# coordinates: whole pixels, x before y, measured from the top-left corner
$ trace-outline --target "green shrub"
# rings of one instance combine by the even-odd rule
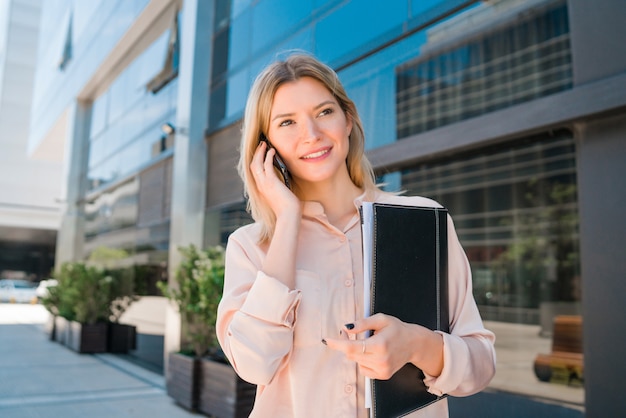
[[[217,307],[222,296],[224,277],[224,249],[220,245],[199,250],[194,244],[187,247],[178,247],[183,257],[175,273],[175,286],[170,287],[164,282],[158,283],[159,288],[163,294],[177,305],[181,315],[183,331],[183,343],[182,352],[190,351],[199,357],[210,353],[210,351],[218,347],[215,325],[217,316]]]
[[[79,262],[66,262],[52,275],[58,282],[56,286],[49,288],[49,294],[41,301],[51,313],[85,324],[92,324],[102,321],[107,321],[110,314],[111,289],[113,278],[102,269]]]
[[[47,296],[42,299],[42,303],[52,314],[61,316],[67,319],[86,324],[93,324],[99,322],[118,322],[120,317],[130,304],[138,298],[134,291],[134,268],[128,268],[109,270],[82,262],[66,262],[52,275],[57,281],[57,285],[49,288]]]
[[[120,268],[111,270],[107,270],[107,274],[111,276],[112,280],[110,290],[110,299],[108,320],[114,323],[118,323],[123,313],[128,309],[131,304],[139,299],[136,290],[136,272],[137,270],[135,266]]]

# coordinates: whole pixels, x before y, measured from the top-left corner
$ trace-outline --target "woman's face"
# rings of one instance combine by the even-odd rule
[[[290,172],[300,187],[305,187],[309,183],[334,182],[341,176],[347,176],[346,160],[349,148],[349,137],[352,127],[352,121],[348,118],[331,92],[319,81],[310,77],[304,77],[294,81],[283,84],[276,90],[270,113],[268,136],[270,141],[285,162]]]

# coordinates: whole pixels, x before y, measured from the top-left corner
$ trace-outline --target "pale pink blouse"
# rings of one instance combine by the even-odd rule
[[[366,418],[369,412],[364,407],[364,379],[354,362],[347,360],[343,353],[329,349],[320,341],[324,338],[337,338],[343,326],[363,316],[363,279],[360,223],[357,209],[365,197],[355,199],[355,215],[342,231],[329,223],[320,204],[316,202],[304,202],[301,229],[299,233],[296,266],[296,289],[292,290],[260,270],[267,248],[258,245],[259,226],[255,224],[244,226],[230,236],[226,253],[226,273],[223,297],[218,309],[217,331],[221,346],[237,372],[245,380],[258,385],[254,409],[250,417],[349,417]],[[456,235],[452,220],[448,216],[450,334],[442,333],[444,341],[444,369],[439,377],[426,376],[425,381],[431,393],[464,396],[476,393],[486,387],[495,372],[494,334],[484,328],[472,294],[470,266]],[[420,197],[405,197],[378,193],[375,201],[420,206],[441,206],[432,200]],[[445,399],[413,413],[411,417],[448,417],[448,405]]]

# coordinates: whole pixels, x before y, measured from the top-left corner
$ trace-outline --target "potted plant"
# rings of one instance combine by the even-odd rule
[[[112,278],[109,290],[109,305],[108,326],[107,351],[114,353],[126,353],[132,349],[136,349],[136,326],[121,323],[120,320],[124,312],[129,308],[131,304],[139,299],[135,291],[135,280],[136,266],[119,267],[120,261],[128,257],[128,253],[122,249],[106,247],[98,247],[89,255],[88,264],[105,269],[105,274]]]
[[[50,340],[57,340],[57,331],[56,322],[59,315],[59,307],[60,299],[59,294],[55,286],[53,287],[51,286],[45,295],[41,297],[41,301],[42,305],[46,308],[49,314],[45,329],[49,336]]]
[[[110,310],[110,294],[113,278],[102,269],[81,263],[70,264],[73,281],[71,288],[74,301],[75,319],[70,323],[71,329],[70,348],[79,353],[97,353],[106,352],[108,341],[108,318]]]
[[[164,283],[160,283],[161,292],[176,304],[181,315],[183,334],[183,344],[180,353],[170,353],[167,383],[168,394],[187,409],[194,410],[216,417],[247,416],[251,410],[255,392],[255,387],[239,378],[226,360],[217,343],[215,324],[217,316],[217,308],[223,291],[224,271],[224,249],[220,246],[199,249],[193,245],[178,248],[183,258],[175,273],[175,287],[169,287]]]
[[[70,324],[75,318],[74,304],[75,306],[72,277],[73,278],[71,263],[64,263],[58,270],[53,273],[53,277],[58,283],[54,286],[49,288],[47,295],[44,296],[41,301],[44,306],[49,311],[52,322],[48,326],[51,339],[55,340],[61,344],[68,345],[70,341],[71,333]]]
[[[56,316],[55,329],[56,338],[59,342],[80,353],[93,353],[106,351],[108,327],[106,322],[110,312],[110,293],[112,278],[101,269],[87,265],[81,262],[67,262],[62,265],[54,275],[57,281],[57,285],[49,290],[49,295],[41,302]]]
[[[135,274],[136,268],[135,270],[135,266],[113,270],[109,272],[113,278],[110,296],[111,301],[110,308],[108,334],[108,344],[107,351],[114,353],[128,353],[128,351],[136,349],[136,326],[119,322],[121,317],[131,304],[139,299],[135,292]]]

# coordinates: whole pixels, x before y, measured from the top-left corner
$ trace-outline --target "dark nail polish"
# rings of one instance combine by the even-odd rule
[[[327,345],[327,343],[325,339],[322,339],[321,342],[325,345]]]
[[[355,327],[353,323],[348,323],[350,324],[346,324],[345,327],[349,330],[355,329],[353,328]]]

